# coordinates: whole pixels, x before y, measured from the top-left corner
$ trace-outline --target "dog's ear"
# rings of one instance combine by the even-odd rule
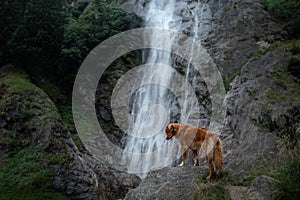
[[[174,127],[171,123],[169,126],[170,126],[170,132],[173,133],[174,129]]]
[[[167,133],[169,129],[169,124],[168,124],[165,129],[166,134]]]

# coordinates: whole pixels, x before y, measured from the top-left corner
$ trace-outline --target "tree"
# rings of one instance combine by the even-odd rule
[[[0,67],[8,63],[9,61],[8,56],[9,49],[7,45],[8,41],[12,39],[14,33],[18,27],[22,22],[23,18],[24,8],[26,4],[26,1],[22,0],[0,0],[0,28],[1,26],[0,33],[0,48],[1,46],[0,53]]]
[[[300,4],[299,0],[264,0],[263,3],[265,7],[273,16],[282,21],[287,23],[290,34],[294,37],[299,37],[300,35]]]
[[[10,51],[11,62],[22,67],[33,76],[47,76],[52,75],[52,77],[59,62],[63,37],[64,24],[63,1],[59,0],[46,1],[42,0],[29,0],[26,5],[23,17],[23,21],[18,26],[13,35],[12,39],[7,43]]]
[[[120,8],[117,4],[113,3],[108,3],[102,0],[94,0],[87,6],[79,17],[68,18],[68,23],[65,30],[65,35],[62,52],[62,61],[59,70],[61,74],[68,74],[69,81],[65,79],[61,81],[68,81],[60,84],[69,85],[73,82],[78,69],[86,56],[87,56],[89,52],[104,40],[116,34],[126,30],[130,28],[131,19],[127,13]]]

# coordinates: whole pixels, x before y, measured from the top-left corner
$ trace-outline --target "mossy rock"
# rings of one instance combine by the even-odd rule
[[[0,173],[0,199],[31,199],[67,199],[62,195],[53,191],[52,186],[52,178],[54,175],[54,167],[63,165],[70,162],[71,159],[61,136],[64,134],[63,128],[60,124],[60,116],[56,107],[46,93],[31,82],[29,76],[22,70],[10,65],[0,68],[0,156]]]

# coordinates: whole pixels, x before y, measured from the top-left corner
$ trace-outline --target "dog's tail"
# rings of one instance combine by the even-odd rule
[[[221,172],[223,161],[223,149],[221,140],[218,138],[214,148],[214,162],[217,174],[219,174]]]

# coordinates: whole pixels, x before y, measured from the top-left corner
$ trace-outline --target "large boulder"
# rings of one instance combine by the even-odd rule
[[[184,167],[168,167],[155,171],[150,172],[147,176],[141,183],[138,187],[129,191],[124,200],[141,200],[139,199],[148,200],[154,200],[163,199],[167,200],[176,199],[188,199],[191,195],[195,188],[195,186],[199,180],[200,174],[203,174],[205,172],[205,168],[199,167],[186,166]]]

